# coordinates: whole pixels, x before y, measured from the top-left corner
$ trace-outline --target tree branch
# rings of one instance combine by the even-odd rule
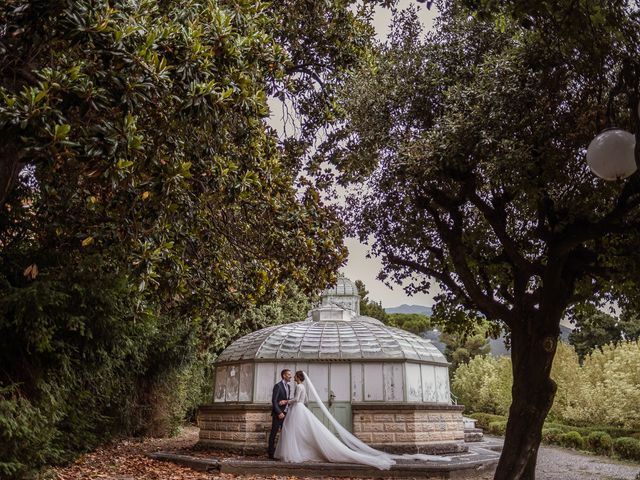
[[[445,285],[454,293],[464,298],[466,302],[472,303],[470,299],[462,287],[458,285],[449,272],[440,271],[411,260],[404,259],[396,255],[390,254],[386,255],[386,259],[389,263],[394,265],[408,267],[426,275],[431,276]]]
[[[471,202],[483,215],[492,228],[498,239],[502,245],[507,256],[513,265],[526,274],[541,273],[542,267],[529,261],[521,255],[516,244],[506,231],[506,226],[504,220],[504,211],[499,212],[486,203],[477,193],[474,189],[469,189],[468,196]]]
[[[309,68],[315,66],[311,64],[301,64],[299,65],[295,65],[286,69],[285,71],[287,74],[298,73],[302,73],[307,75],[311,77],[324,89],[325,87],[325,83],[319,75]]]
[[[560,253],[567,253],[583,242],[600,238],[608,233],[614,233],[628,231],[632,228],[633,224],[620,224],[619,222],[632,210],[640,205],[640,172],[636,172],[627,182],[623,188],[612,210],[597,222],[591,222],[581,219],[568,226],[562,233],[563,238],[556,243]]]
[[[432,217],[450,253],[457,274],[464,287],[469,298],[473,300],[476,307],[485,312],[488,316],[505,321],[509,325],[512,321],[508,309],[491,296],[484,293],[478,284],[474,275],[469,266],[464,249],[464,244],[462,239],[463,227],[462,215],[459,210],[460,200],[455,200],[442,191],[435,188],[429,188],[429,196],[436,203],[446,210],[453,222],[452,229],[440,216],[436,207],[424,198],[420,204]]]

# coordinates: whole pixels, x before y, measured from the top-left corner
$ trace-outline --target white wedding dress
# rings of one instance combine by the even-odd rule
[[[381,469],[388,469],[396,463],[396,459],[401,459],[431,461],[450,461],[450,458],[423,454],[405,455],[394,455],[371,448],[352,434],[338,423],[321,401],[310,379],[306,376],[305,382],[297,385],[294,396],[288,409],[274,456],[284,462],[297,463],[315,461],[337,463],[351,463],[368,465]],[[340,438],[336,437],[305,405],[308,400],[306,386],[310,389],[311,397],[320,408],[336,430]]]

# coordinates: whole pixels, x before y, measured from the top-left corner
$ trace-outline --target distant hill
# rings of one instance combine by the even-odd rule
[[[422,314],[427,316],[431,316],[433,310],[429,307],[418,305],[410,305],[404,304],[396,307],[385,308],[386,313],[392,314],[396,313],[407,314]]]
[[[432,315],[432,308],[419,305],[410,305],[404,304],[397,307],[385,308],[385,311],[390,314],[394,313],[409,314],[420,314],[428,316]],[[491,355],[496,356],[510,356],[510,351],[505,347],[504,336],[496,339],[489,339],[491,350]],[[437,329],[433,329],[421,333],[421,336],[430,340],[440,351],[444,352],[445,344],[439,341],[440,337],[440,333]],[[560,336],[562,341],[568,342],[568,338],[573,328],[560,324]]]

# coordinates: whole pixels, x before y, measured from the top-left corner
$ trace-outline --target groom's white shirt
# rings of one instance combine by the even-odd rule
[[[281,382],[283,384],[285,391],[286,393],[287,391],[287,398],[290,399],[291,399],[291,385],[283,379]],[[284,409],[284,412],[287,413],[288,411],[289,405],[286,405]]]

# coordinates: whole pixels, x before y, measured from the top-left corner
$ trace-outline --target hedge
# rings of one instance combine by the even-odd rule
[[[476,420],[476,426],[485,430],[489,431],[489,425],[491,422],[502,421],[506,422],[507,418],[506,416],[499,415],[487,413],[477,412],[479,413],[473,413],[468,416]]]
[[[597,454],[610,456],[614,453],[623,459],[640,460],[640,432],[617,427],[601,426],[589,428],[566,425],[553,422],[545,422],[542,432],[542,443],[578,449],[585,449]],[[506,429],[507,417],[488,413],[476,412],[468,415],[475,420],[477,427],[484,429],[488,434],[504,436]]]
[[[592,431],[586,438],[586,443],[589,450],[601,455],[605,455],[610,456],[612,453],[613,445],[613,441],[610,435],[605,432],[599,431]]]
[[[616,454],[622,458],[632,460],[640,461],[640,440],[630,437],[622,437],[614,440],[613,443],[613,449]]]
[[[491,434],[502,436],[505,435],[507,422],[506,420],[500,420],[496,421],[490,422],[488,430]]]
[[[570,431],[577,431],[584,437],[586,437],[595,431],[604,432],[613,438],[624,437],[632,437],[636,435],[640,435],[640,433],[635,430],[609,426],[595,425],[581,427],[573,425],[567,425],[551,421],[547,421],[544,425],[545,428],[554,428],[559,429],[566,433]]]
[[[584,449],[585,445],[585,441],[580,433],[576,431],[572,431],[565,433],[560,436],[560,442],[562,446],[569,448],[580,449]]]
[[[560,445],[560,438],[564,433],[562,429],[556,428],[543,428],[542,433],[542,440],[544,443],[551,444]]]

